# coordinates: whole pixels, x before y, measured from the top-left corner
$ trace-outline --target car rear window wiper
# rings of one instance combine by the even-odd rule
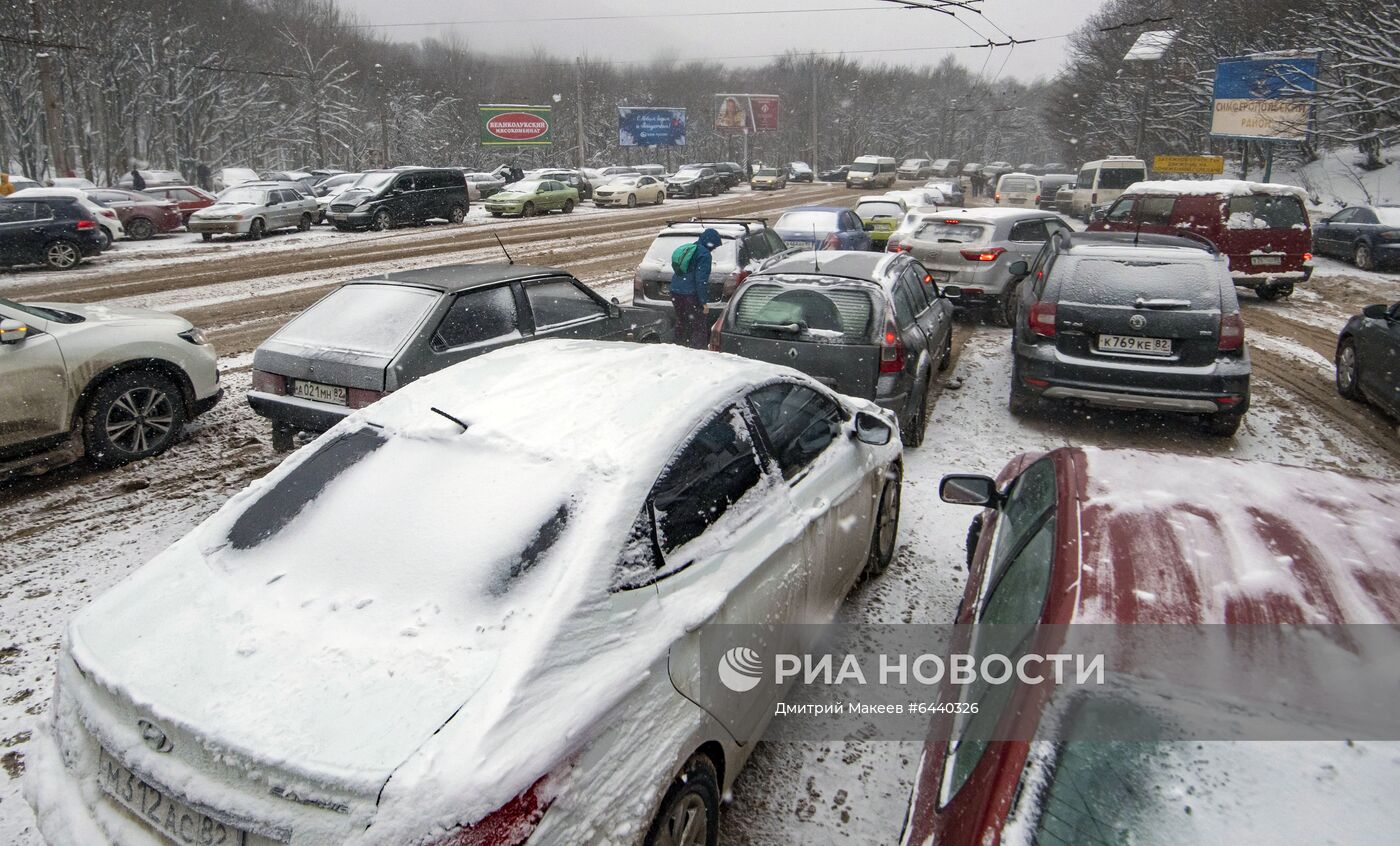
[[[1192,304],[1191,300],[1183,299],[1157,298],[1148,299],[1141,297],[1137,297],[1133,304],[1136,309],[1183,309],[1190,308]]]
[[[806,329],[805,324],[795,322],[789,323],[781,323],[753,322],[752,328],[792,334],[798,334]]]

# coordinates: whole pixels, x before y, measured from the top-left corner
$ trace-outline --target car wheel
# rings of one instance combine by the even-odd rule
[[[1338,350],[1336,360],[1336,384],[1339,394],[1345,398],[1352,400],[1361,400],[1362,396],[1358,383],[1359,371],[1354,338],[1348,337],[1341,342]]]
[[[658,191],[654,203],[656,205],[661,205],[665,199],[665,195],[664,191]]]
[[[108,249],[112,246],[114,240],[111,231],[105,227],[100,227],[101,241],[99,249],[104,251]]]
[[[996,308],[998,315],[998,325],[1005,327],[1012,327],[1015,322],[1016,308],[1019,297],[1018,292],[1018,283],[1008,283]]]
[[[201,233],[202,241],[207,242],[212,241],[212,233]]]
[[[263,238],[265,234],[265,223],[261,218],[251,221],[248,234],[249,240],[259,240]]]
[[[310,213],[303,213],[298,222],[297,229],[302,232],[305,232],[310,230],[313,224],[313,219]]]
[[[128,236],[133,240],[148,240],[155,232],[154,224],[149,220],[144,218],[135,218],[125,224]]]
[[[561,211],[565,214],[571,213],[574,209],[575,205],[573,199],[567,199],[564,204]]]
[[[869,553],[861,575],[861,580],[869,580],[882,574],[893,560],[896,548],[902,483],[902,466],[896,463],[890,467],[879,499]]]
[[[184,403],[179,387],[165,374],[152,370],[138,370],[117,374],[98,387],[84,416],[84,440],[89,461],[100,467],[110,467],[156,454],[167,448],[180,433],[186,418]]]
[[[1008,406],[1010,413],[1015,416],[1023,416],[1033,411],[1037,405],[1038,397],[1024,385],[1018,367],[1013,366]]]
[[[67,240],[56,240],[47,245],[44,250],[44,262],[47,267],[56,270],[66,270],[74,268],[80,263],[82,258],[80,248],[72,242]]]
[[[527,202],[523,205],[521,213],[523,217],[533,217],[535,214],[535,205],[531,202]]]
[[[690,758],[663,798],[644,842],[645,846],[718,846],[720,793],[716,768],[708,756],[697,754]]]
[[[1353,255],[1354,263],[1358,269],[1370,271],[1375,269],[1375,265],[1373,255],[1369,246],[1365,243],[1361,243],[1356,245]]]
[[[466,209],[458,205],[454,205],[449,212],[449,221],[453,224],[460,224],[464,222],[466,215]]]
[[[1202,428],[1208,434],[1221,437],[1233,437],[1239,429],[1244,415],[1240,413],[1216,413],[1205,416],[1202,422]]]
[[[392,228],[393,221],[389,212],[384,209],[380,209],[374,215],[371,221],[370,228],[376,231],[386,231]]]
[[[637,204],[636,198],[635,194],[629,194],[627,200],[627,206],[630,208],[635,208]]]
[[[1255,290],[1256,295],[1260,300],[1271,302],[1280,298],[1282,294],[1282,286],[1271,283],[1267,283],[1258,286]]]
[[[492,211],[490,213],[492,217],[498,218],[502,217],[503,213],[498,211]]]
[[[901,428],[901,438],[905,447],[910,448],[919,448],[923,442],[927,424],[926,407],[928,397],[927,386],[919,392],[912,414]]]
[[[943,345],[942,355],[938,367],[938,372],[946,372],[951,365],[952,345],[952,332],[951,328]]]

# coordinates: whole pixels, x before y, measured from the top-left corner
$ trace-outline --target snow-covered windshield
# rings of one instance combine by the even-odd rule
[[[393,172],[369,172],[364,174],[354,183],[353,187],[359,189],[361,188],[372,191],[378,191],[384,188],[395,178],[400,174]]]
[[[266,203],[267,192],[261,189],[243,188],[232,188],[219,195],[217,199],[219,203],[230,204],[241,204],[262,205]]]
[[[1374,207],[1373,210],[1380,224],[1393,227],[1400,227],[1400,207],[1390,206],[1392,207]]]
[[[540,180],[523,180],[506,186],[506,190],[512,192],[529,194],[538,192],[544,182]]]
[[[782,231],[789,231],[809,233],[814,229],[819,232],[830,232],[838,229],[837,218],[837,211],[791,211],[783,214],[776,223],[775,229]]]
[[[855,210],[858,216],[865,220],[871,220],[878,217],[901,217],[905,211],[898,203],[881,201],[864,201],[857,204]]]
[[[688,243],[693,243],[700,237],[698,232],[694,234],[664,234],[657,237],[652,243],[643,260],[643,264],[663,265],[669,269],[671,256],[678,247]],[[724,239],[719,247],[711,254],[712,270],[722,267],[731,267],[735,266],[736,241],[732,239]]]
[[[422,289],[396,285],[352,284],[339,288],[294,319],[276,334],[277,340],[316,349],[356,352],[386,357],[398,350],[439,298],[438,293]]]

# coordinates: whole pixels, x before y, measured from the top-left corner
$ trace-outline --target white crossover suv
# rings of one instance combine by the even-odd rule
[[[99,304],[17,303],[0,297],[0,385],[5,386],[0,407],[0,477],[21,470],[32,471],[69,463],[85,455],[97,466],[111,466],[161,453],[178,437],[184,423],[214,406],[221,396],[215,352],[197,328],[179,316],[149,310],[103,306]]]

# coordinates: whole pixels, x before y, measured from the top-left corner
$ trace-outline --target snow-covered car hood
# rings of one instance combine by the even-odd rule
[[[182,331],[192,325],[186,319],[172,313],[142,308],[113,306],[97,303],[82,304],[57,302],[35,302],[29,304],[37,307],[70,313],[83,318],[83,323],[67,324],[65,328],[71,331],[80,327],[96,324],[110,324],[122,322],[135,323],[166,323],[180,328],[176,331]]]

